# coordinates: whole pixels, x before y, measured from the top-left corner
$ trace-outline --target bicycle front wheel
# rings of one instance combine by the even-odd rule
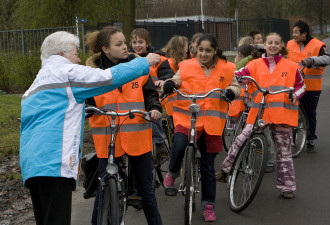
[[[251,138],[249,143],[245,143],[241,149],[235,162],[233,167],[229,185],[229,198],[230,206],[231,210],[235,212],[239,212],[247,208],[252,201],[256,194],[261,184],[264,173],[265,168],[267,159],[267,141],[263,134],[254,134]]]
[[[307,136],[308,130],[308,122],[306,114],[300,105],[298,112],[298,126],[292,129],[292,157],[295,158],[299,156],[303,151],[306,145]]]
[[[104,187],[103,192],[102,213],[101,211],[101,225],[110,225],[108,224],[115,225],[119,225],[120,223],[119,208],[119,200],[117,184],[115,178],[110,177],[112,178],[109,178],[108,184]]]
[[[186,150],[185,172],[185,211],[185,225],[189,225],[191,224],[192,216],[192,212],[195,211],[195,188],[194,183],[195,185],[194,176],[194,149],[192,146],[188,146]]]

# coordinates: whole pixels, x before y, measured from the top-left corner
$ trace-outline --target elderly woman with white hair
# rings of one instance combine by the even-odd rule
[[[160,56],[151,53],[145,57],[135,59],[127,63],[118,65],[105,70],[79,65],[80,61],[78,52],[79,40],[77,36],[67,32],[59,31],[47,36],[41,47],[41,54],[42,66],[33,83],[23,96],[21,104],[20,162],[24,185],[29,188],[35,214],[36,224],[49,224],[68,225],[71,221],[71,213],[72,191],[75,187],[79,168],[80,152],[82,141],[85,99],[114,90],[124,84],[149,73],[150,66],[160,62]]]

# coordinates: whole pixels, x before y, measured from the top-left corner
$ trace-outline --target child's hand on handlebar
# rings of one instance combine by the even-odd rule
[[[293,94],[288,94],[288,97],[291,102],[292,104],[293,102],[293,104],[297,102],[297,98],[296,94],[292,93]]]
[[[177,90],[177,87],[174,81],[170,80],[169,80],[165,82],[163,86],[164,93],[167,95],[169,95],[173,93],[175,87]]]
[[[159,120],[161,118],[162,114],[157,110],[151,110],[150,113],[150,118],[155,121]]]
[[[155,80],[155,86],[158,87],[162,87],[164,85],[165,81],[161,80],[157,80],[156,82]]]

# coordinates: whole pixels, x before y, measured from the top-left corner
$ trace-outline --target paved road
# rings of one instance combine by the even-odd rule
[[[244,211],[238,214],[230,211],[227,197],[228,193],[226,185],[221,183],[217,184],[216,210],[217,220],[214,224],[221,225],[242,225],[290,225],[294,224],[301,225],[325,225],[330,224],[330,178],[329,174],[330,168],[330,146],[329,136],[330,121],[329,117],[330,113],[330,68],[326,68],[323,80],[323,90],[317,112],[318,125],[317,129],[318,139],[316,142],[317,153],[311,153],[303,152],[299,158],[294,159],[297,187],[296,198],[289,200],[281,198],[279,193],[275,186],[276,177],[276,173],[265,174],[262,184],[257,195],[251,205]],[[159,187],[156,192],[159,207],[163,221],[163,224],[168,225],[184,224],[183,215],[183,209],[184,199],[180,194],[176,197],[168,197],[164,195],[164,189]],[[92,206],[94,199],[90,200],[85,200],[78,197],[82,192],[81,188],[79,191],[75,192],[73,200],[72,225],[81,225],[90,224]],[[147,224],[142,211],[138,211],[134,209],[130,209],[126,218],[126,224],[143,225]],[[200,202],[198,200],[197,205],[197,210],[193,216],[194,224],[206,224],[201,218],[199,210]],[[225,153],[220,153],[216,160],[219,165],[223,159],[225,155]],[[327,45],[330,46],[330,39],[327,39]],[[197,194],[197,199],[199,200],[201,194]]]

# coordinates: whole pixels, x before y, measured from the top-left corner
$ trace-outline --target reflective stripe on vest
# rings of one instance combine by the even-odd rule
[[[126,103],[119,103],[119,110],[132,110],[134,109],[143,110],[145,109],[145,105],[144,102],[128,102]]]
[[[298,105],[286,104],[288,103],[280,102],[269,102],[271,103],[266,103],[265,105],[265,109],[272,108],[279,108],[283,107],[283,108],[291,110],[298,111]],[[260,103],[252,103],[250,108],[259,109]]]
[[[151,124],[148,122],[144,123],[136,124],[123,124],[121,127],[121,132],[137,132],[147,130],[151,128]],[[95,128],[92,128],[92,134],[95,135],[106,135],[110,134],[110,128],[108,127],[99,127]]]

